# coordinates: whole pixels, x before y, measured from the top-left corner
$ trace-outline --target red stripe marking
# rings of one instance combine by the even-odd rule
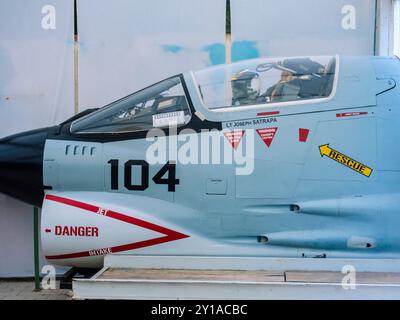
[[[367,112],[349,112],[347,113],[340,113],[336,114],[336,117],[344,117],[353,116],[366,115],[369,113]]]
[[[269,112],[265,112],[257,113],[257,116],[269,116],[276,115],[280,114],[280,111],[273,111]]]
[[[299,141],[302,142],[306,142],[308,138],[309,130],[310,129],[303,128],[299,128]]]
[[[93,256],[99,256],[105,254],[97,254],[95,253],[101,251],[106,251],[110,253],[114,253],[136,249],[182,239],[189,237],[189,236],[164,227],[139,219],[110,210],[105,211],[99,207],[78,201],[62,197],[51,195],[46,195],[45,199],[48,200],[57,202],[75,207],[98,214],[101,214],[107,217],[155,231],[166,235],[161,237],[137,242],[112,247],[96,249],[66,254],[46,256],[47,259],[63,259],[84,257]],[[99,212],[105,212],[103,214]]]

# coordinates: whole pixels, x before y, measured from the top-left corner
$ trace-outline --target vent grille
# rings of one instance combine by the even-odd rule
[[[68,156],[94,156],[96,152],[96,147],[84,145],[66,145],[65,150],[65,155]]]

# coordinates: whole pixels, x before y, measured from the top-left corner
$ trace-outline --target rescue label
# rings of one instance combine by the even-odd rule
[[[326,156],[335,161],[361,174],[367,177],[370,177],[372,173],[373,169],[337,151],[329,147],[329,144],[327,144],[319,146],[321,157]]]

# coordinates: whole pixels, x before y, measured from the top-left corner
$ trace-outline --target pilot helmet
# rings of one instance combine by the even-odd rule
[[[258,73],[252,71],[247,69],[240,71],[235,75],[231,78],[232,88],[232,101],[233,105],[237,105],[250,104],[255,102],[260,94],[260,90],[261,86],[259,77]]]

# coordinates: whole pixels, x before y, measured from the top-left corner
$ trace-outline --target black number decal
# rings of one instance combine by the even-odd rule
[[[113,159],[111,160],[109,160],[108,163],[111,164],[111,189],[114,190],[118,190],[118,170],[119,160]]]
[[[149,186],[149,164],[144,160],[130,160],[124,163],[124,185],[126,189],[131,190],[138,191],[142,191],[146,190]],[[168,192],[175,192],[177,183],[179,185],[179,179],[176,179],[176,166],[175,162],[167,162],[160,170],[152,179],[156,184],[164,184],[168,185]],[[118,190],[119,186],[119,160],[115,159],[110,159],[107,163],[111,165],[111,190]],[[140,184],[132,184],[132,170],[133,166],[141,166],[141,179]],[[166,178],[162,177],[167,174]]]
[[[153,181],[157,184],[167,184],[168,186],[168,191],[171,192],[175,192],[175,186],[179,183],[179,179],[176,179],[176,164],[173,162],[169,162],[163,166],[157,174],[153,177]],[[163,176],[167,173],[168,173],[168,177],[167,178],[163,178]]]
[[[129,190],[138,190],[143,191],[147,189],[149,185],[149,164],[144,160],[130,160],[125,163],[124,172],[124,186]],[[141,183],[138,185],[133,185],[132,182],[132,167],[136,165],[141,166]]]

